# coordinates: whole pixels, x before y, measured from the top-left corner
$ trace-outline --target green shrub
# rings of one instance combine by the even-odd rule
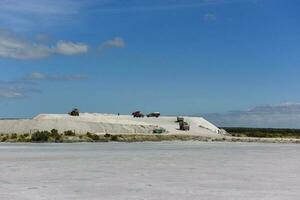
[[[1,138],[1,142],[6,142],[8,140],[7,136],[5,136]]]
[[[22,134],[18,136],[17,141],[18,142],[25,142],[26,140],[24,135]]]
[[[65,131],[64,134],[66,136],[75,136],[75,132],[71,131],[73,130],[67,130],[69,131]]]
[[[34,142],[47,142],[49,140],[50,136],[51,133],[47,131],[38,131],[34,133],[33,133],[31,137],[31,140]]]
[[[92,133],[88,132],[86,133],[87,137],[91,138],[92,137]]]
[[[18,137],[16,133],[14,133],[10,135],[10,139],[17,139],[17,137]]]
[[[116,135],[113,135],[111,138],[112,141],[118,141],[119,139],[120,138]]]
[[[50,132],[53,134],[58,134],[58,130],[56,129],[52,129]]]
[[[62,140],[62,136],[60,135],[56,129],[52,129],[49,135],[52,141],[56,142],[60,142]]]
[[[225,128],[222,129],[224,129],[233,136],[240,137],[255,137],[264,138],[262,137],[269,138],[273,138],[277,137],[284,138],[300,138],[300,129],[290,129],[270,128],[252,128],[234,127],[229,127]]]
[[[99,135],[90,133],[91,132],[87,132],[86,136],[87,134],[87,138],[88,137],[95,141],[98,141],[100,139]]]

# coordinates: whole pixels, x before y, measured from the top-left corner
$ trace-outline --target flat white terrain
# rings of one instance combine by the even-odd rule
[[[277,144],[233,143],[224,142],[220,143],[185,142],[162,142],[156,143],[145,142],[141,143],[91,143],[69,144],[0,144],[0,173],[0,200],[100,200],[200,200],[293,200],[300,200],[300,162],[299,157],[300,145],[294,144]]]
[[[184,117],[185,121],[189,123],[190,127],[190,131],[179,131],[179,124],[175,122],[177,118],[174,116],[162,116],[158,118],[146,118],[148,117],[140,118],[134,118],[129,115],[116,115],[110,114],[88,113],[81,113],[78,117],[65,114],[40,114],[32,119],[22,120],[0,120],[0,133],[30,133],[38,130],[42,131],[47,130],[56,129],[60,132],[68,130],[73,130],[77,133],[85,134],[87,132],[102,134],[108,133],[111,134],[152,134],[154,129],[159,128],[163,128],[168,132],[164,134],[185,134],[209,136],[214,136],[218,135],[219,129],[215,126],[203,118],[199,117]]]

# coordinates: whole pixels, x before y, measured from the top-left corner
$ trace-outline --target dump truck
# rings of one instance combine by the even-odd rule
[[[189,131],[190,130],[190,126],[187,122],[181,121],[179,123],[179,129],[183,131]]]
[[[136,111],[132,113],[133,117],[136,118],[143,118],[144,116],[144,114],[140,111]]]
[[[160,115],[160,113],[158,112],[155,112],[147,114],[147,117],[154,117],[158,118]]]
[[[79,116],[79,109],[76,108],[74,109],[70,112],[68,114],[72,116]]]

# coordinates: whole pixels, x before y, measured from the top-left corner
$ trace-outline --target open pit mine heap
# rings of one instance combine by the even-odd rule
[[[19,134],[28,133],[32,133],[38,131],[49,131],[56,128],[61,133],[70,130],[75,131],[76,134],[85,134],[88,132],[98,134],[152,134],[156,133],[165,134],[183,134],[207,136],[215,136],[224,133],[219,128],[201,117],[190,117],[184,116],[184,121],[189,124],[189,130],[185,131],[180,130],[178,121],[176,116],[167,116],[138,118],[128,115],[101,114],[97,113],[80,113],[80,116],[74,116],[67,114],[40,114],[32,119],[1,120],[0,121],[0,133],[15,133]]]

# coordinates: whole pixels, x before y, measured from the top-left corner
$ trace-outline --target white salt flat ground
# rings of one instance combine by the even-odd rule
[[[160,127],[165,128],[168,132],[168,134],[185,134],[209,136],[214,136],[218,135],[218,128],[203,118],[199,117],[185,117],[185,120],[191,125],[190,131],[187,132],[178,130],[179,126],[176,122],[176,116],[164,116],[157,118],[134,118],[129,115],[119,115],[92,113],[82,113],[79,117],[75,117],[64,114],[41,114],[32,119],[26,120],[0,120],[0,133],[26,133],[38,130],[42,131],[45,130],[50,130],[54,128],[62,132],[68,130],[74,130],[78,133],[84,133],[89,132],[101,134],[109,133],[112,134],[147,134],[152,133],[155,127]]]
[[[300,162],[299,157],[300,145],[290,144],[218,143],[186,142],[168,142],[150,143],[113,143],[81,144],[0,144],[0,199],[11,200],[80,200],[84,199],[93,200],[142,200],[222,200],[226,199],[235,200],[300,200]]]

